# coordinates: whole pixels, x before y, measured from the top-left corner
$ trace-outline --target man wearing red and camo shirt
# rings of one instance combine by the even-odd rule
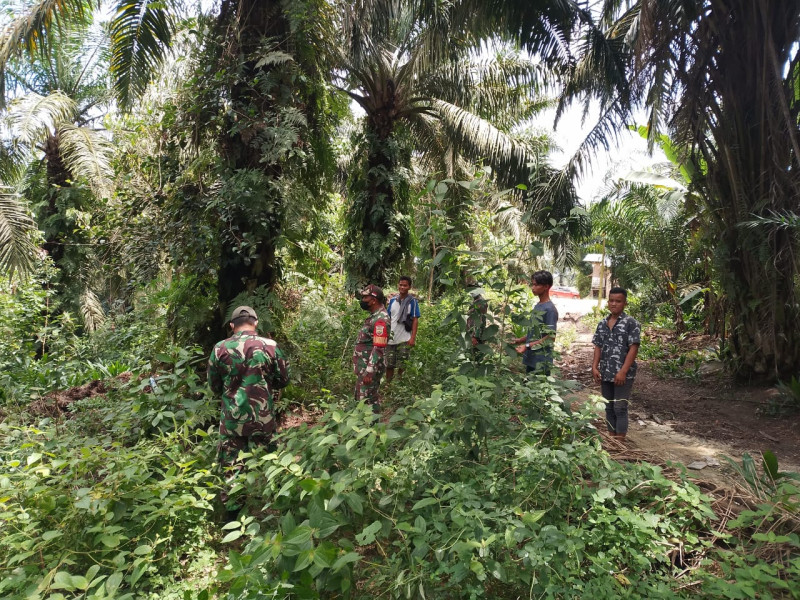
[[[374,413],[380,411],[380,402],[378,392],[381,378],[384,372],[384,355],[390,333],[390,323],[389,316],[384,307],[385,297],[382,289],[375,285],[369,285],[361,293],[360,305],[362,309],[369,312],[369,316],[364,322],[357,336],[352,358],[357,381],[355,389],[355,398],[357,402],[362,400],[372,405]]]

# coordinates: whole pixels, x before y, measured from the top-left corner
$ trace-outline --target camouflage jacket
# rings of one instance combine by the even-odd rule
[[[484,341],[482,337],[487,323],[488,301],[482,296],[478,296],[472,299],[467,315],[467,333],[470,338],[473,337],[480,341]]]
[[[622,312],[614,325],[613,329],[608,328],[608,317],[600,321],[592,340],[593,345],[601,348],[601,354],[599,369],[602,381],[612,381],[623,365],[631,345],[640,344],[641,326],[634,318]],[[626,379],[634,379],[637,369],[635,360],[629,369]]]
[[[384,363],[384,354],[390,335],[390,318],[385,309],[381,307],[365,320],[357,336],[352,358],[355,374],[370,373],[382,371]]]
[[[274,341],[257,335],[254,331],[242,331],[216,344],[209,358],[208,379],[212,391],[223,395],[221,429],[230,434],[247,435],[249,431],[261,430],[260,426],[273,421],[272,406],[274,390],[285,387],[289,381],[289,371],[287,359]]]

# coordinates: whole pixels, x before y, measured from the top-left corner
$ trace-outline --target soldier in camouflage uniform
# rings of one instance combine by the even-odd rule
[[[488,302],[484,297],[482,288],[476,288],[470,290],[471,302],[467,315],[467,333],[470,337],[472,348],[473,361],[479,357],[477,346],[484,341],[483,337],[487,322]]]
[[[592,341],[594,349],[592,372],[595,382],[600,383],[602,396],[606,401],[606,415],[608,430],[615,439],[624,440],[628,430],[628,404],[637,369],[636,358],[640,344],[641,326],[634,318],[624,313],[627,300],[627,292],[623,288],[615,287],[609,291],[607,303],[610,315],[601,321],[598,325]]]
[[[212,391],[222,395],[222,412],[220,424],[219,464],[224,466],[233,464],[240,450],[244,450],[250,445],[268,445],[276,428],[273,410],[273,398],[277,389],[285,387],[289,381],[288,362],[274,340],[257,336],[256,329],[258,322],[256,312],[250,307],[240,306],[233,311],[230,322],[233,332],[232,336],[216,344],[209,359],[208,380]]]
[[[384,307],[385,297],[381,288],[374,285],[368,285],[361,293],[360,307],[370,313],[359,331],[352,356],[354,372],[357,377],[357,381],[355,389],[355,398],[357,402],[362,400],[366,403],[372,404],[374,412],[379,412],[379,396],[378,392],[381,378],[384,371],[384,353],[390,336],[390,318]]]

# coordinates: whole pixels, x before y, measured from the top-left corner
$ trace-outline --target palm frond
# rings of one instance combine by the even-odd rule
[[[113,152],[112,144],[102,133],[85,127],[79,127],[65,123],[60,125],[58,135],[60,153],[65,165],[73,176],[85,178],[98,195],[102,195],[107,192],[110,186],[110,179],[112,171],[110,163]]]
[[[431,99],[431,107],[440,119],[444,128],[454,142],[455,147],[466,156],[476,161],[484,160],[493,167],[502,186],[511,187],[527,181],[530,170],[529,165],[537,158],[527,146],[520,143],[487,121],[472,113],[452,104],[436,99]]]
[[[127,108],[135,97],[141,96],[157,68],[163,61],[171,42],[175,26],[172,14],[168,8],[171,3],[160,0],[118,0],[115,8],[116,12],[111,24],[111,72],[115,79],[114,86],[122,108]]]
[[[567,64],[571,55],[570,45],[578,24],[591,22],[591,14],[580,3],[568,0],[554,2],[549,0],[458,0],[453,2],[450,14],[455,29],[463,28],[469,22],[474,36],[483,39],[490,39],[499,37],[512,40],[528,51],[540,57],[555,69]]]
[[[763,228],[766,232],[772,229],[785,229],[791,231],[800,238],[800,214],[789,211],[770,211],[765,215],[756,215],[751,219],[743,222],[738,226],[746,228],[757,229]]]
[[[25,171],[25,163],[26,153],[24,149],[12,141],[3,139],[0,143],[0,185],[15,186],[19,183],[22,178]]]
[[[5,104],[5,74],[8,61],[26,51],[31,57],[46,55],[51,45],[50,33],[54,29],[59,29],[68,23],[88,24],[91,20],[93,8],[99,7],[99,0],[41,0],[29,6],[3,30],[0,45],[0,108]]]
[[[539,63],[518,56],[502,55],[487,59],[470,58],[442,64],[429,73],[420,75],[417,87],[421,95],[434,96],[486,117],[491,116],[496,123],[509,127],[514,123],[531,117],[543,106],[536,92],[546,82],[548,75],[545,68]]]
[[[95,331],[101,326],[105,319],[105,312],[103,308],[102,303],[96,294],[92,290],[87,287],[82,294],[80,300],[80,308],[85,328],[89,331]]]
[[[37,249],[36,245],[33,241],[33,235],[36,230],[36,224],[26,208],[20,200],[19,196],[6,189],[0,188],[0,270],[10,276],[19,273],[24,276],[33,272]]]
[[[74,100],[58,90],[46,96],[32,93],[26,95],[13,101],[9,107],[8,114],[9,124],[13,131],[17,142],[29,148],[42,141],[55,132],[60,123],[72,121],[75,117],[77,108]]]
[[[506,190],[496,193],[490,194],[487,200],[487,207],[494,215],[493,222],[504,232],[520,242],[525,242],[528,238],[528,230],[523,227],[523,213],[510,190]]]

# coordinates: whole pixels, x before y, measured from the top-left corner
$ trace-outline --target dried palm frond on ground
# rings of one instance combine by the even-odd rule
[[[677,482],[686,479],[702,490],[711,500],[711,507],[718,519],[718,524],[709,533],[710,549],[720,546],[728,536],[752,538],[754,533],[784,535],[800,532],[800,515],[797,510],[800,502],[797,498],[780,499],[767,497],[752,490],[745,480],[732,473],[726,485],[698,476],[686,477],[683,469],[655,454],[634,446],[628,441],[620,441],[599,429],[604,449],[618,462],[646,462],[661,467],[664,476]],[[768,541],[754,547],[753,556],[766,561],[786,564],[796,553],[796,547],[789,542]],[[708,551],[684,556],[683,543],[678,543],[669,553],[674,566],[684,567],[676,577],[680,578],[689,575],[699,567],[704,559],[710,558]],[[759,524],[740,525],[734,521],[745,511],[756,511],[770,505],[770,510]],[[679,589],[688,588],[700,582],[691,582]],[[714,564],[704,566],[713,573]]]

